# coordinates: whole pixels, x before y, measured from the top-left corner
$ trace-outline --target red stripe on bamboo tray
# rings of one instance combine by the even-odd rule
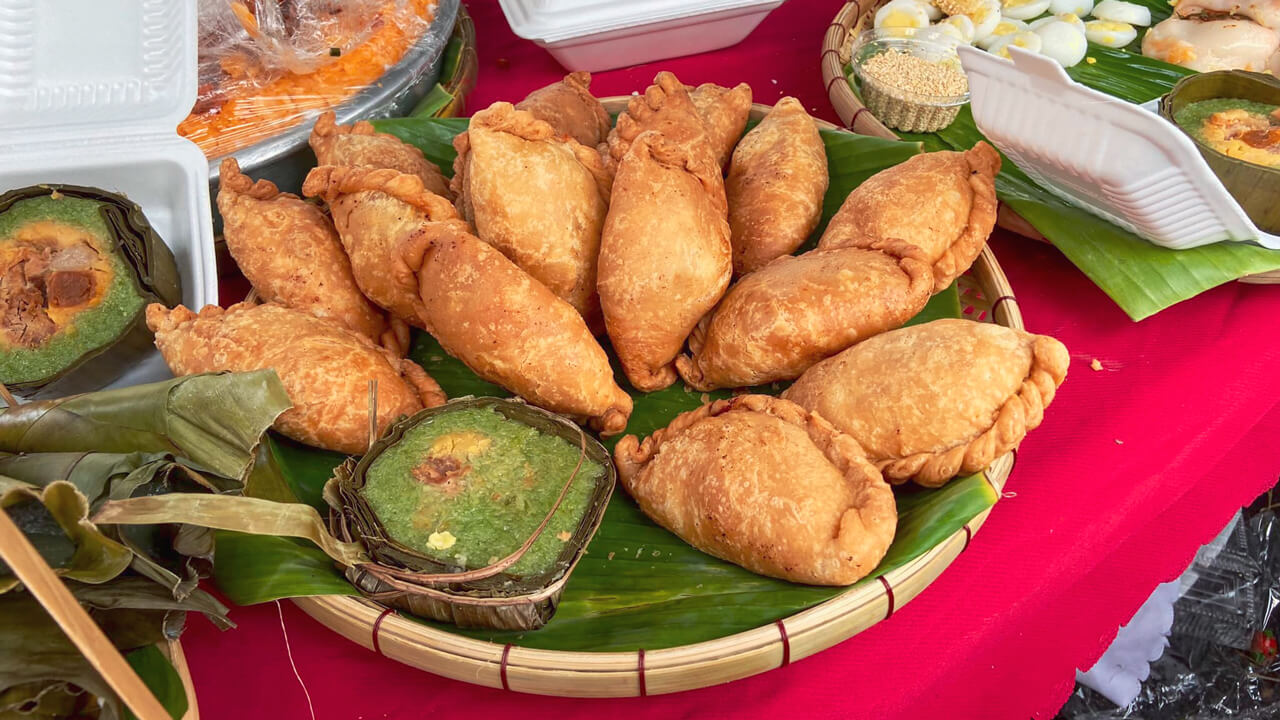
[[[820,61],[824,60],[828,54],[837,54],[837,59],[839,56],[839,50],[835,48],[829,48],[824,51],[820,59]]]
[[[647,689],[645,673],[645,649],[638,649],[638,671],[639,693],[641,697],[647,696]]]
[[[842,75],[835,75],[827,82],[825,90],[830,95],[832,85],[837,81],[844,79]],[[850,127],[852,124],[850,122]]]
[[[500,663],[500,675],[501,685],[504,690],[510,690],[507,672],[509,654],[513,644],[507,643],[503,648]]]
[[[965,539],[963,547],[961,552],[967,550],[972,538],[972,531],[967,524],[962,526],[965,533]]]
[[[783,655],[780,667],[784,667],[790,664],[790,653],[789,638],[783,620],[779,620],[775,622],[779,631],[783,647]]]
[[[383,654],[380,648],[379,635],[380,627],[384,619],[389,615],[393,614],[394,610],[390,608],[385,608],[378,617],[372,627],[372,649],[379,654]]]
[[[991,312],[993,317],[1002,302],[1007,301],[1017,302],[1016,296],[1008,295],[1002,295],[993,302]]]
[[[848,124],[848,129],[853,130],[857,120],[862,112],[869,112],[868,108],[862,107],[856,111]]]
[[[895,609],[895,603],[894,594],[891,585],[883,575],[877,578],[883,584],[888,600],[888,606],[885,618],[886,620],[891,617]]]

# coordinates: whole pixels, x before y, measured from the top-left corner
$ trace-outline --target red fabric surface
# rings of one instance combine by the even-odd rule
[[[1073,351],[1071,373],[1041,427],[1025,440],[1005,497],[967,550],[931,587],[887,621],[823,653],[736,683],[671,696],[613,700],[548,699],[477,687],[436,677],[382,658],[333,634],[286,602],[281,604],[294,662],[319,718],[467,717],[479,713],[518,713],[521,717],[598,720],[604,713],[623,712],[632,717],[1050,718],[1072,688],[1074,668],[1090,666],[1157,583],[1175,577],[1236,510],[1273,484],[1280,469],[1280,378],[1271,370],[1280,364],[1280,289],[1232,283],[1135,324],[1053,248],[1001,234],[992,244],[1018,296],[1029,330],[1058,336]],[[822,88],[818,57],[822,32],[842,4],[834,0],[789,0],[741,45],[725,50],[597,75],[592,89],[603,96],[643,89],[658,69],[672,69],[686,82],[751,83],[758,101],[769,103],[785,93],[797,96],[820,116],[838,122]],[[291,669],[275,605],[234,609],[237,630],[221,633],[194,617],[184,638],[204,718],[307,718],[307,700]],[[474,109],[500,99],[513,101],[564,73],[545,51],[512,35],[496,3],[471,2],[482,60],[478,86],[468,105]],[[1089,369],[1096,357],[1104,370]]]

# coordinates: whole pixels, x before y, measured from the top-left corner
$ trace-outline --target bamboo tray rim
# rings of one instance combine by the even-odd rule
[[[292,602],[318,622],[357,644],[392,659],[444,677],[479,685],[535,694],[566,697],[622,697],[655,695],[691,690],[740,679],[789,664],[833,646],[891,616],[926,588],[958,557],[985,522],[994,504],[922,555],[872,581],[863,581],[833,598],[769,624],[699,643],[653,650],[596,652],[545,650],[473,639],[403,617],[393,610],[365,598],[333,595],[293,598]],[[991,304],[989,321],[1016,329],[1025,327],[1012,289],[992,250],[985,246],[967,276],[974,279]],[[995,460],[982,474],[993,487],[998,501],[1016,460],[1016,450]],[[600,99],[611,112],[621,108],[631,96],[619,96]],[[754,103],[752,117],[760,118],[771,106]],[[815,118],[821,129],[848,132],[834,124]]]

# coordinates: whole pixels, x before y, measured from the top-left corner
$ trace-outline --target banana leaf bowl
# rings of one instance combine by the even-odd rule
[[[456,399],[438,407],[427,409],[393,424],[362,458],[341,464],[324,490],[329,503],[331,532],[344,542],[362,542],[374,562],[346,568],[347,579],[367,597],[424,618],[465,627],[504,630],[530,630],[542,627],[553,614],[566,583],[600,524],[618,478],[607,449],[570,420],[515,399],[485,397]],[[581,446],[584,457],[606,468],[592,488],[585,510],[551,568],[536,575],[519,576],[497,571],[497,563],[465,574],[473,579],[458,582],[450,579],[463,571],[392,539],[362,492],[369,468],[385,450],[401,441],[408,430],[454,412],[470,409],[492,409],[504,418]],[[547,482],[562,483],[558,477]]]
[[[1269,233],[1280,233],[1280,168],[1262,166],[1229,156],[1212,148],[1186,129],[1178,126],[1184,133],[1188,134],[1210,167],[1253,222],[1262,230]],[[1174,122],[1175,115],[1189,104],[1210,99],[1231,98],[1280,105],[1280,79],[1268,75],[1238,70],[1226,70],[1188,76],[1180,81],[1160,101],[1159,112],[1167,121]]]

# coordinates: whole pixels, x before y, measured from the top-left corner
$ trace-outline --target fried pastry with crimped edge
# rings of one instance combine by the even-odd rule
[[[423,369],[408,359],[398,358],[361,335],[308,313],[273,304],[254,305],[241,302],[226,309],[208,305],[197,314],[181,305],[171,310],[158,303],[147,306],[146,322],[155,334],[155,343],[173,373],[178,376],[219,371],[244,372],[273,368],[294,404],[273,423],[278,431],[305,444],[351,454],[364,452],[370,443],[368,381],[377,380],[377,425],[379,432],[398,418],[445,402],[446,398],[439,386]]]
[[[610,170],[614,172],[633,142],[645,131],[658,131],[670,144],[689,146],[689,156],[705,155],[708,162],[715,164],[718,171],[723,166],[716,162],[716,153],[705,125],[685,86],[672,73],[664,71],[656,75],[654,81],[643,94],[632,98],[628,103],[627,110],[620,114],[614,128],[608,135],[606,148]],[[722,173],[716,172],[720,178],[722,183]]]
[[[217,203],[223,222],[223,234],[228,250],[261,299],[332,319],[401,355],[406,351],[407,328],[389,332],[385,314],[367,299],[355,282],[348,257],[331,222],[322,209],[292,194],[280,192],[276,185],[263,178],[255,182],[241,172],[235,158],[226,158],[221,162]]]
[[[742,138],[734,151],[726,183],[735,273],[741,274],[755,271],[775,258],[793,252],[805,242],[820,220],[829,179],[825,147],[815,122],[795,98],[783,97],[768,113],[762,121]]]
[[[408,324],[421,327],[422,308],[417,279],[403,259],[406,245],[425,223],[454,221],[463,224],[455,208],[448,200],[426,189],[419,177],[390,169],[353,168],[322,166],[311,170],[303,184],[303,193],[311,197],[322,197],[327,203],[336,228],[349,257],[356,283],[368,298]]]
[[[896,532],[897,514],[893,490],[864,456],[856,441],[819,416],[789,401],[761,395],[743,395],[683,413],[641,442],[629,435],[619,440],[614,453],[622,485],[650,518],[700,550],[760,574],[808,584],[850,585],[874,570],[884,556]]]
[[[981,251],[996,222],[997,200],[994,183],[1001,164],[1000,156],[988,143],[980,142],[966,152],[941,151],[924,153],[878,173],[857,187],[846,199],[828,225],[818,245],[822,249],[865,246],[884,238],[900,238],[919,245],[932,265],[935,278],[935,292],[944,289],[969,268]]]
[[[426,159],[420,149],[402,141],[392,134],[378,132],[370,122],[362,120],[348,126],[336,124],[335,113],[330,110],[320,115],[309,137],[309,143],[317,159],[317,166],[361,167],[375,169],[391,169],[418,176],[429,191],[453,200],[448,182],[438,166]]]
[[[455,137],[456,156],[452,186],[458,198],[457,205],[465,218],[473,223],[477,234],[579,311],[595,333],[604,330],[596,287],[599,246],[610,193],[610,179],[596,150],[560,134],[549,124],[503,101],[473,115],[468,131]]]
[[[695,325],[719,301],[730,281],[732,266],[725,197],[719,168],[706,152],[691,152],[689,146],[670,143],[659,132],[649,131],[636,138],[618,168],[601,244],[598,287],[608,333],[627,377],[636,388],[645,392],[661,389],[675,381],[676,374],[672,364]]]
[[[740,83],[732,89],[712,83],[705,83],[696,87],[686,86],[692,101],[707,130],[709,141],[721,167],[728,164],[736,146],[743,136],[752,106],[752,88],[746,83]]]
[[[427,223],[406,250],[405,259],[418,278],[425,326],[446,351],[484,379],[499,384],[537,406],[583,419],[606,435],[623,431],[632,410],[632,398],[615,383],[609,359],[576,310],[488,244],[470,234],[462,222]]]
[[[784,256],[736,281],[713,312],[698,325],[689,339],[690,354],[676,359],[677,370],[689,385],[702,391],[725,387],[743,387],[796,378],[813,364],[873,335],[902,326],[926,306],[934,281],[925,257],[915,245],[890,239],[868,248],[817,249],[797,256]]]
[[[1018,446],[1027,433],[1040,425],[1044,412],[1067,374],[1070,357],[1065,346],[1054,338],[996,325],[958,319],[942,319],[877,335],[809,369],[783,395],[828,419],[839,429],[857,439],[887,479],[898,484],[911,479],[923,486],[938,487],[957,475],[975,473]]]
[[[587,71],[571,72],[560,81],[533,91],[514,106],[518,110],[528,111],[537,118],[548,123],[561,135],[566,135],[591,148],[595,148],[605,141],[612,126],[612,119],[598,99],[590,93],[591,75]]]

